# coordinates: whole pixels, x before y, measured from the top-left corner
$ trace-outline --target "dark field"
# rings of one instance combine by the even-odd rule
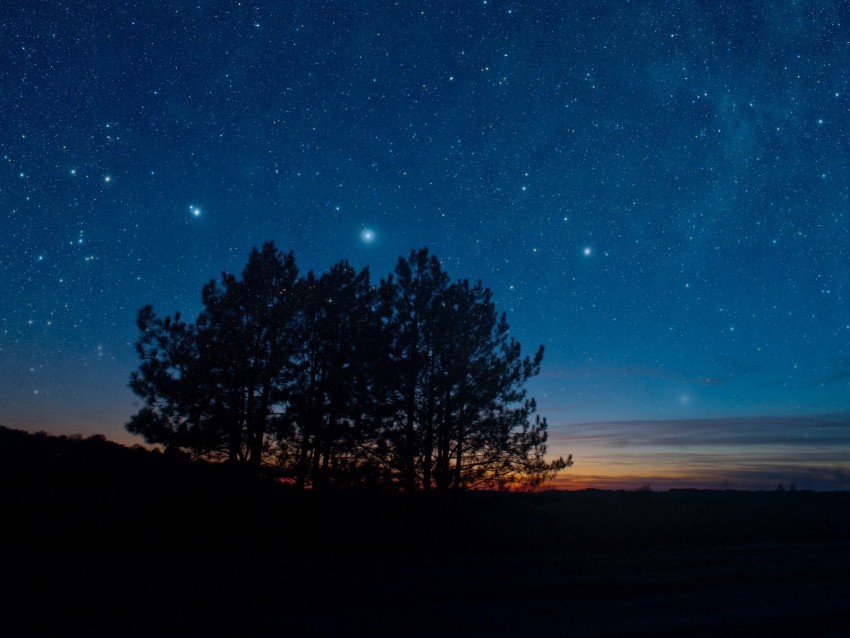
[[[846,636],[850,628],[850,494],[799,492],[552,492],[536,494],[471,493],[444,499],[385,494],[300,494],[222,467],[205,467],[96,440],[62,440],[2,430],[0,440],[0,497],[4,514],[4,580],[11,589],[4,599],[5,636],[199,636],[203,635],[264,636],[348,635],[437,636],[569,635],[576,636]]]

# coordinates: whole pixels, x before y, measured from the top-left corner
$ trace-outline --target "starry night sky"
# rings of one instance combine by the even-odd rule
[[[160,313],[198,314],[201,286],[223,270],[239,273],[251,248],[269,239],[295,254],[301,269],[321,271],[342,258],[369,268],[375,281],[389,273],[399,255],[427,245],[454,278],[483,279],[527,352],[545,344],[543,372],[529,387],[551,425],[551,453],[575,453],[576,466],[564,473],[563,486],[635,484],[773,487],[779,479],[818,489],[850,488],[850,5],[840,2],[422,2],[83,2],[4,2],[0,8],[0,215],[0,424],[32,430],[93,433],[130,443],[123,425],[138,406],[126,383],[136,366],[134,313],[148,302]]]

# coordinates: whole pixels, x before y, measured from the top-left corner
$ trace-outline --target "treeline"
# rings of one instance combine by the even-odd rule
[[[130,387],[145,403],[125,427],[150,443],[188,452],[198,457],[271,468],[299,487],[370,485],[417,491],[487,488],[511,489],[535,487],[571,464],[571,458],[546,461],[547,422],[536,414],[535,400],[526,396],[525,383],[541,370],[542,345],[532,357],[522,355],[520,344],[510,336],[505,316],[496,312],[489,289],[462,279],[452,283],[438,260],[424,248],[398,260],[394,273],[373,286],[367,269],[357,271],[344,260],[323,273],[300,276],[294,257],[269,242],[251,252],[241,277],[225,273],[202,288],[203,309],[194,322],[185,322],[180,314],[159,318],[148,305],[138,312],[140,368],[131,375]]]

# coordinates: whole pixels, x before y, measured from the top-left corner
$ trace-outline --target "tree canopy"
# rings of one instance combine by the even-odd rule
[[[547,424],[524,389],[527,381],[539,373],[543,356],[542,346],[530,357],[522,354],[520,345],[510,334],[505,315],[497,313],[490,289],[467,280],[451,281],[439,261],[424,248],[399,258],[393,273],[373,286],[367,269],[357,271],[344,260],[323,273],[300,276],[292,253],[284,254],[270,241],[252,251],[240,277],[225,273],[202,288],[203,311],[189,324],[178,314],[161,318],[147,305],[137,313],[139,367],[131,376],[130,387],[145,403],[126,428],[151,443],[185,451],[199,457],[272,468],[300,487],[375,485],[411,491],[443,491],[476,488],[520,489],[536,487],[573,463],[571,457],[546,461]]]

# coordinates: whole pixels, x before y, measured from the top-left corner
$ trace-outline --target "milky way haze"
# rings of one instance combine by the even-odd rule
[[[134,313],[148,302],[161,314],[199,312],[201,285],[222,271],[239,272],[251,248],[269,239],[295,253],[301,270],[322,270],[344,257],[383,278],[400,255],[427,245],[453,276],[484,280],[528,353],[540,342],[547,348],[542,374],[530,387],[553,431],[552,453],[576,455],[565,485],[587,474],[652,478],[678,449],[674,480],[706,479],[733,486],[742,449],[767,450],[735,435],[758,427],[777,467],[796,456],[798,485],[847,487],[849,436],[820,436],[850,429],[850,116],[850,5],[842,2],[257,2],[3,2],[0,8],[0,203],[4,229],[0,237],[0,424],[56,432],[101,432],[127,442],[123,425],[136,408],[126,382],[136,365]],[[711,469],[698,476],[705,437],[662,439],[670,427],[683,434],[720,421],[731,434]],[[625,449],[641,451],[641,464],[613,467]],[[588,437],[588,422],[606,422],[610,438]]]

